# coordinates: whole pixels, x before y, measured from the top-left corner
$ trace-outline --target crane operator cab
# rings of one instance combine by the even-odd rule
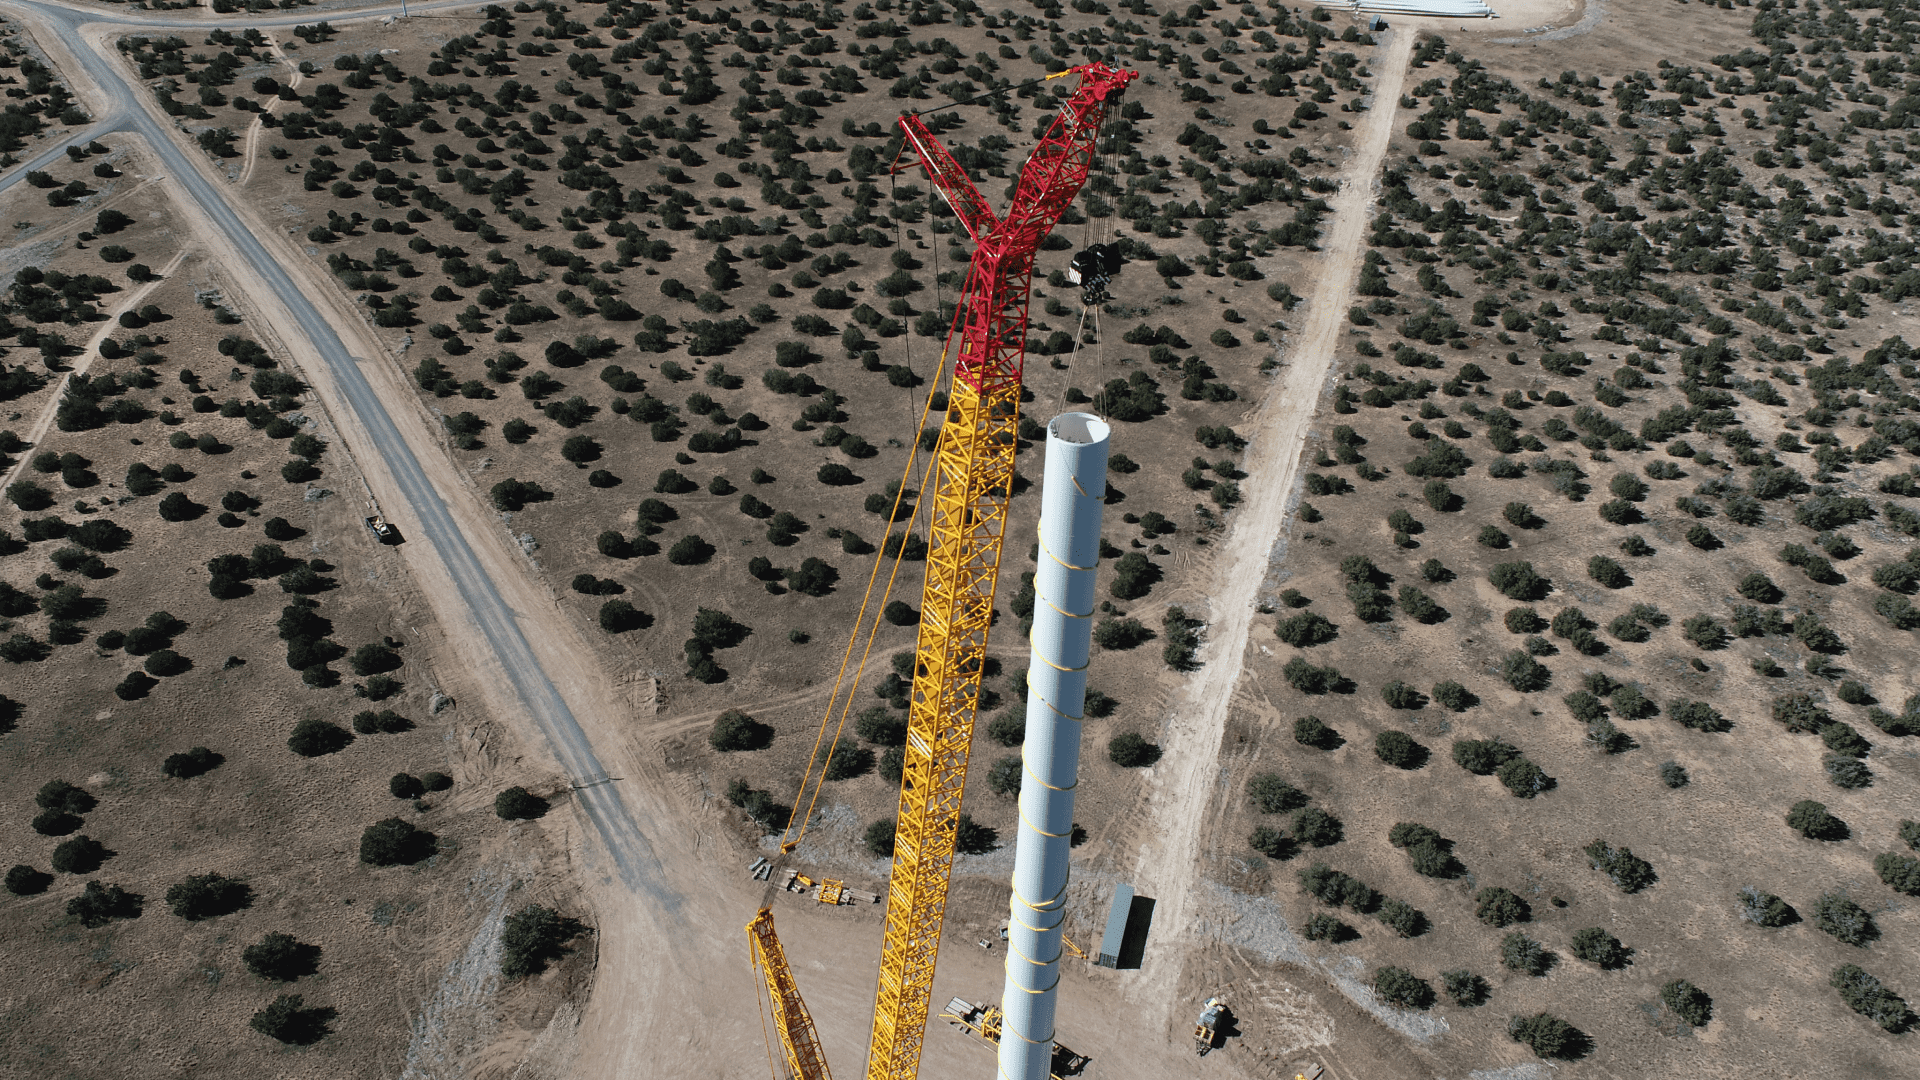
[[[1110,299],[1106,287],[1119,272],[1125,260],[1116,246],[1104,243],[1096,243],[1075,254],[1067,271],[1067,280],[1082,287],[1084,305],[1092,306],[1104,303]]]

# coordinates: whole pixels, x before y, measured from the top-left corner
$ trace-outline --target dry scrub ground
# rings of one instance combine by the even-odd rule
[[[100,801],[78,828],[113,853],[95,875],[60,874],[44,894],[7,897],[4,947],[17,975],[0,1003],[0,1073],[23,1076],[91,1074],[111,1060],[114,1076],[399,1074],[411,1039],[458,1060],[491,1043],[528,1042],[556,1011],[583,1001],[593,944],[528,987],[503,988],[496,967],[465,972],[471,991],[415,1029],[450,963],[480,943],[497,964],[500,915],[529,902],[578,909],[567,858],[537,823],[508,827],[492,815],[493,792],[513,781],[541,784],[547,767],[524,768],[512,738],[465,698],[466,676],[435,661],[446,645],[396,551],[375,545],[361,524],[360,482],[327,420],[308,404],[287,416],[297,429],[334,444],[313,486],[280,479],[287,446],[239,419],[189,409],[194,393],[249,397],[244,373],[215,347],[229,333],[254,337],[284,361],[287,353],[253,321],[246,296],[183,235],[140,155],[119,149],[102,157],[122,173],[74,209],[50,214],[39,189],[15,186],[1,215],[36,222],[6,254],[11,266],[101,275],[118,284],[98,302],[108,321],[61,329],[74,349],[41,390],[6,404],[6,425],[34,442],[6,478],[49,485],[62,501],[40,514],[8,508],[3,527],[16,544],[25,518],[113,519],[133,534],[125,549],[103,553],[102,578],[58,571],[48,557],[63,541],[41,540],[0,560],[0,577],[32,597],[56,583],[79,584],[104,607],[42,661],[6,664],[0,690],[25,707],[0,744],[0,784],[8,809],[0,829],[0,860],[45,869],[58,839],[30,830],[36,789],[55,778],[81,785]],[[209,596],[206,559],[267,541],[260,525],[277,516],[304,534],[284,545],[291,558],[324,560],[337,586],[315,596],[343,645],[392,638],[401,642],[403,692],[380,703],[415,722],[404,734],[363,734],[341,753],[298,758],[285,743],[296,722],[312,717],[343,725],[367,703],[347,686],[315,690],[284,663],[274,624],[286,597],[269,577],[237,600]],[[105,401],[137,401],[158,418],[65,432],[50,422],[66,377],[130,379],[144,364],[158,380]],[[112,690],[142,659],[94,643],[101,633],[132,630],[158,610],[184,622],[171,647],[192,665],[130,701]],[[247,1029],[248,1017],[283,989],[339,1011],[333,1034],[311,1049],[289,1048]],[[398,814],[439,835],[441,853],[417,867],[372,868],[357,859],[361,829]],[[211,871],[246,881],[254,901],[241,912],[193,923],[169,913],[166,890],[187,876]],[[239,952],[271,931],[321,947],[318,973],[281,988],[246,971]],[[88,877],[145,897],[140,917],[89,929],[65,911]],[[186,469],[167,489],[208,508],[196,521],[163,522],[154,496],[132,497],[122,478],[133,463]],[[402,771],[450,773],[455,786],[415,807],[388,794],[387,777]],[[41,451],[87,457],[95,482],[75,489],[27,464]],[[162,776],[162,758],[202,745],[225,757],[209,774],[186,780]],[[160,281],[138,285],[98,254],[111,241],[163,272]],[[89,243],[74,239],[106,208],[128,213],[135,224]],[[154,356],[102,358],[101,340],[150,336]],[[260,500],[229,528],[214,521],[230,489]],[[134,332],[117,323],[119,312],[152,304],[167,316]],[[218,436],[214,454],[168,445],[177,431]],[[8,632],[48,640],[46,615],[11,618]]]

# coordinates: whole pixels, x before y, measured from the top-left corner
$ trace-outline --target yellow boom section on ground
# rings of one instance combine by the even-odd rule
[[[831,1080],[831,1075],[823,1054],[812,1018],[801,998],[773,926],[771,910],[763,907],[747,928],[755,967],[766,983],[774,1021],[786,1063],[788,1076],[794,1080]]]

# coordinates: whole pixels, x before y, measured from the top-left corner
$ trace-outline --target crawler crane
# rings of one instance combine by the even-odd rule
[[[916,1077],[926,1025],[1011,492],[1033,265],[1036,251],[1089,177],[1105,115],[1136,74],[1096,62],[1056,74],[1079,78],[1023,167],[1007,213],[998,218],[955,159],[917,114],[900,118],[904,141],[975,243],[963,295],[954,314],[958,336],[948,406],[922,499],[931,521],[883,948],[870,1040],[866,1080],[911,1080]],[[762,909],[749,928],[755,960],[768,988],[788,1073],[796,1080],[829,1080],[816,1036],[773,933],[770,910]],[[803,830],[807,810],[797,804],[796,818]],[[1106,252],[1090,269],[1106,269]]]

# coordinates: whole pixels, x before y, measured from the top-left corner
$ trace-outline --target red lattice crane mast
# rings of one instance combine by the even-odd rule
[[[869,1080],[912,1080],[917,1072],[927,1021],[1013,477],[1032,272],[1037,251],[1088,178],[1107,111],[1136,74],[1097,62],[1058,73],[1080,77],[1022,169],[1009,208],[998,218],[948,150],[917,115],[900,118],[906,143],[976,244],[955,319],[958,338],[947,412],[922,500],[932,514],[884,942],[866,1075]],[[786,1043],[789,1067],[810,1058],[812,1051]],[[763,964],[777,1001],[780,972]],[[761,942],[772,932],[756,920]],[[804,1045],[812,1032],[794,1031]],[[800,1080],[817,1080],[803,1068]]]

